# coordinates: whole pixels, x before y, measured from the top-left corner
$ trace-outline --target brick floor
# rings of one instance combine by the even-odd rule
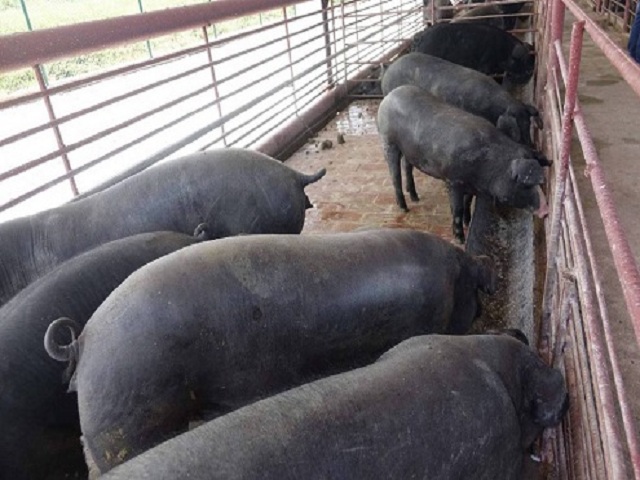
[[[314,172],[323,167],[327,169],[327,175],[318,182],[307,187],[306,192],[316,208],[308,210],[303,233],[345,232],[364,227],[403,227],[432,232],[452,241],[450,209],[444,182],[414,171],[416,186],[420,201],[414,204],[406,195],[410,210],[407,214],[397,207],[390,176],[383,154],[375,122],[379,100],[360,100],[352,103],[302,148],[286,161],[286,165],[306,173]],[[332,148],[321,149],[322,140],[331,140]],[[338,132],[344,135],[345,143],[339,144],[337,140]]]

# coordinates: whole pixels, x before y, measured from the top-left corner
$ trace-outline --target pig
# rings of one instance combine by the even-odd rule
[[[506,29],[505,22],[508,19],[502,18],[503,12],[499,6],[495,5],[484,5],[464,10],[456,14],[451,21],[455,23],[460,22],[471,22],[484,23],[504,30]],[[508,24],[512,23],[509,19]]]
[[[440,23],[426,29],[414,39],[412,50],[435,56],[466,67],[474,69],[488,75],[504,75],[503,87],[507,88],[513,85],[526,84],[532,76],[535,68],[535,57],[532,45],[522,41],[513,35],[501,29],[487,24],[462,22],[463,23]]]
[[[305,186],[320,179],[326,173],[324,169],[313,175],[304,175],[261,153],[245,149],[229,148],[193,154],[146,170],[91,196],[41,213],[0,224],[0,306],[30,283],[66,260],[103,243],[138,233],[166,230],[191,234],[200,223],[208,224],[210,238],[219,238],[231,235],[261,233],[299,233],[304,227],[305,209],[312,205],[304,192]]]
[[[111,471],[104,480],[152,479],[169,480],[180,478],[234,480],[259,478],[263,480],[326,479],[430,479],[519,480],[523,478],[523,464],[533,441],[544,429],[558,424],[568,409],[567,391],[561,372],[545,365],[530,348],[511,337],[487,335],[459,336],[429,335],[410,338],[389,351],[373,364],[316,381],[254,403],[167,441]]]
[[[200,239],[175,232],[155,232],[140,234],[106,243],[67,261],[25,288],[0,309],[0,438],[0,477],[15,480],[30,480],[87,474],[79,439],[80,429],[76,395],[67,395],[63,386],[63,365],[51,359],[43,347],[42,339],[50,323],[62,315],[73,317],[81,328],[106,297],[136,269],[155,259],[179,249],[195,244]]]
[[[77,340],[68,346],[45,340],[56,359],[78,364],[69,388],[77,391],[81,426],[88,461],[101,474],[187,428],[190,421],[218,417],[258,399],[326,375],[365,365],[395,344],[414,335],[434,332],[465,333],[479,314],[478,290],[493,293],[497,279],[489,257],[472,257],[439,236],[403,229],[377,229],[351,233],[306,236],[288,235],[260,235],[228,238],[196,245],[167,256],[136,271],[96,311]],[[45,339],[70,326],[68,319],[50,324]]]
[[[385,70],[381,85],[384,96],[399,85],[413,85],[419,87],[446,102],[488,120],[515,141],[529,146],[533,145],[530,129],[532,117],[538,128],[542,128],[542,121],[537,109],[516,99],[487,75],[437,57],[417,52],[413,52],[398,58]],[[540,163],[544,166],[551,164],[542,154],[538,154]]]
[[[382,143],[384,155],[390,170],[398,206],[405,211],[409,211],[402,191],[400,164],[404,158],[406,187],[413,201],[418,201],[412,171],[414,167],[429,175],[447,181],[453,220],[453,235],[460,243],[464,243],[463,215],[465,210],[464,195],[484,194],[509,207],[532,209],[538,216],[543,217],[548,213],[546,198],[540,186],[545,180],[544,170],[530,148],[516,143],[486,120],[443,102],[420,88],[410,85],[403,85],[391,91],[381,102],[378,113],[378,128]]]
[[[454,14],[454,10],[450,1],[448,0],[423,0],[423,19],[425,23],[431,24],[441,20],[453,18]]]

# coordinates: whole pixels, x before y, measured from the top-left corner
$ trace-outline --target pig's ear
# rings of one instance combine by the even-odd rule
[[[482,332],[483,334],[498,335],[509,336],[519,341],[528,347],[530,344],[528,338],[522,330],[515,328],[504,328],[502,329],[492,329]]]
[[[535,159],[538,161],[539,165],[544,167],[547,166],[551,166],[553,162],[549,159],[542,153],[536,150],[532,150],[532,153]]]
[[[520,143],[521,141],[520,129],[519,128],[515,117],[508,111],[503,114],[499,116],[496,123],[496,127],[510,138],[516,142]]]
[[[523,44],[519,44],[514,47],[511,54],[511,57],[515,59],[524,59],[529,55],[533,48],[530,44],[524,43]]]
[[[526,399],[529,403],[528,408],[534,423],[542,427],[550,427],[559,423],[568,409],[569,405],[568,395],[562,375],[559,371],[547,366],[539,360],[536,365],[532,365],[526,370],[524,386]]]
[[[494,294],[497,289],[497,272],[495,268],[494,263],[490,257],[482,255],[473,257],[474,271],[475,277],[477,280],[478,288],[488,294]]]
[[[538,161],[533,158],[519,158],[511,161],[511,178],[520,184],[532,187],[532,186],[541,185],[544,183],[544,172]]]

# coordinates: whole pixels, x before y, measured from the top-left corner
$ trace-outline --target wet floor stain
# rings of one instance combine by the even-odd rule
[[[337,119],[337,127],[338,131],[346,135],[377,135],[377,126],[376,122],[377,110],[377,105],[370,104],[350,104],[347,110],[340,113]]]
[[[604,103],[604,100],[600,98],[582,94],[579,94],[579,98],[580,102],[586,105],[599,104]]]
[[[593,141],[594,145],[595,146],[597,151],[599,151],[604,148],[612,145],[612,143],[602,139],[595,137],[593,137]]]
[[[590,86],[608,86],[616,84],[622,81],[622,77],[619,76],[619,75],[605,74],[603,75],[599,75],[597,79],[590,79],[586,81],[586,84]]]

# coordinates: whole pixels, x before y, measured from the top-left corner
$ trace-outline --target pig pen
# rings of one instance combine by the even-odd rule
[[[307,211],[304,235],[372,227],[406,227],[431,232],[453,241],[448,199],[444,183],[416,172],[416,187],[421,200],[404,213],[396,206],[390,176],[381,151],[375,120],[379,99],[354,95],[375,83],[379,65],[390,61],[410,46],[412,35],[424,28],[425,8],[423,0],[247,0],[220,0],[208,3],[0,37],[0,73],[33,74],[35,88],[0,99],[0,154],[4,161],[0,175],[0,219],[5,220],[53,206],[167,159],[200,150],[237,146],[259,149],[306,173],[326,166],[327,177],[306,189],[315,208]],[[584,287],[579,263],[586,255],[578,243],[589,238],[587,231],[575,228],[572,218],[582,202],[572,195],[567,214],[553,212],[554,222],[534,219],[531,214],[480,201],[467,235],[467,250],[492,256],[499,270],[498,292],[483,298],[484,311],[472,330],[512,327],[523,329],[533,345],[542,345],[545,359],[556,362],[566,375],[573,405],[561,428],[548,431],[539,454],[534,455],[530,475],[534,478],[630,478],[631,467],[640,479],[638,445],[631,428],[624,427],[627,444],[618,423],[615,400],[625,409],[626,401],[618,386],[618,373],[609,374],[608,357],[615,358],[608,345],[605,353],[597,327],[585,327],[581,317],[595,316],[606,325],[605,313],[594,312],[588,289],[600,289],[596,273],[593,285]],[[566,61],[555,60],[567,7],[584,23],[591,37],[602,36],[571,0],[538,0],[528,2],[516,32],[536,44],[538,74],[518,96],[537,105],[545,116],[545,129],[537,137],[537,144],[556,162],[550,174],[549,203],[566,179],[566,132],[572,118],[560,119],[563,102],[571,106],[569,85],[559,85],[566,74]],[[48,68],[63,58],[87,62],[86,54],[146,41],[150,56],[129,64],[56,82]],[[196,42],[165,52],[155,38],[188,33]],[[224,34],[225,23],[242,17],[251,27]],[[618,273],[624,285],[637,286],[637,269],[628,276]],[[566,258],[563,265],[555,264],[556,249]],[[597,162],[586,160],[593,172],[598,173]],[[624,244],[614,240],[616,250],[624,252]],[[600,49],[610,50],[603,39]],[[563,197],[553,207],[563,206]]]
[[[452,233],[452,219],[445,183],[419,172],[415,174],[416,186],[420,201],[409,205],[410,211],[405,214],[396,204],[392,183],[377,132],[376,117],[379,99],[359,100],[354,101],[305,145],[291,156],[285,163],[295,169],[309,172],[326,167],[327,173],[323,181],[307,187],[307,192],[315,208],[308,211],[303,234],[350,231],[369,227],[410,228],[436,234],[455,243]],[[502,328],[520,328],[534,344],[535,340],[534,321],[534,307],[537,296],[535,234],[535,223],[530,213],[496,205],[482,200],[478,204],[467,234],[466,249],[472,253],[488,255],[495,261],[499,272],[498,291],[492,296],[483,295],[483,315],[475,322],[473,332]]]
[[[445,183],[417,171],[414,175],[420,202],[409,202],[410,211],[405,213],[397,206],[389,171],[383,155],[376,125],[376,114],[380,99],[356,99],[284,163],[301,171],[313,171],[326,167],[327,173],[323,180],[307,187],[306,191],[315,207],[308,212],[302,234],[309,235],[332,232],[344,232],[370,228],[409,228],[436,234],[456,244],[452,232],[452,219]],[[517,328],[523,331],[533,346],[537,341],[535,316],[538,312],[535,306],[540,303],[544,263],[539,242],[543,241],[542,222],[529,212],[498,206],[483,198],[474,201],[475,209],[464,246],[468,252],[490,256],[495,263],[498,273],[497,292],[490,296],[480,292],[483,313],[475,321],[470,333],[478,333],[492,329]],[[542,462],[543,457],[537,452],[533,452],[527,463],[524,480],[537,480],[549,477],[555,466]]]

